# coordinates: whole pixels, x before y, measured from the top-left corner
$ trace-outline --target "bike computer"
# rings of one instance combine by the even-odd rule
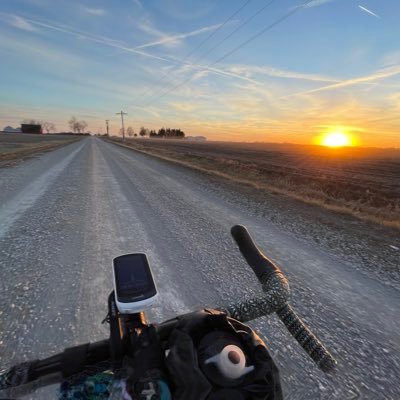
[[[113,269],[114,283],[116,304],[120,313],[125,314],[137,313],[142,311],[153,303],[157,297],[157,290],[146,255],[143,253],[137,253],[133,254],[127,254],[114,258],[113,263]]]

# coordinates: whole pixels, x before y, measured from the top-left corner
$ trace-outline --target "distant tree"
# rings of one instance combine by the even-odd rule
[[[56,131],[54,130],[56,129],[54,124],[50,122],[44,121],[42,123],[41,121],[42,128],[48,133]]]
[[[139,136],[135,133],[134,136],[135,137]]]
[[[166,130],[164,127],[160,129],[159,128],[158,135],[156,136],[161,137],[165,137],[166,135]]]
[[[164,128],[159,129],[158,134],[154,135],[154,137],[169,138],[183,138],[185,137],[185,133],[182,130],[173,128],[166,128],[162,127]]]
[[[78,122],[76,118],[76,117],[72,116],[68,123],[71,130],[75,133],[77,132],[77,126]]]
[[[140,128],[139,135],[143,137],[147,135],[149,135],[149,130],[145,128],[143,126]]]
[[[128,127],[126,131],[127,135],[130,137],[134,136],[134,131],[132,127]]]
[[[85,120],[84,122],[83,120],[79,121],[74,116],[70,118],[69,125],[73,132],[75,133],[82,134],[87,127],[88,125]]]
[[[80,121],[79,120],[79,124],[78,133],[83,133],[87,127],[89,125],[85,122],[87,121],[82,121],[84,120]]]
[[[183,138],[185,137],[185,133],[180,129],[175,129],[175,136],[178,138]]]
[[[150,130],[149,135],[151,137],[157,137],[157,132],[154,130]]]

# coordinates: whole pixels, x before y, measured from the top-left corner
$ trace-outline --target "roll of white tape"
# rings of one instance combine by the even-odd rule
[[[221,374],[225,377],[229,379],[237,379],[241,377],[251,371],[254,370],[254,366],[250,366],[246,367],[246,358],[241,348],[235,345],[228,345],[223,348],[221,352],[210,358],[205,361],[205,364],[214,363],[216,364]]]

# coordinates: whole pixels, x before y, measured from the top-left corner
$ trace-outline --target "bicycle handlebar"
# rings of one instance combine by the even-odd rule
[[[261,284],[264,292],[264,297],[248,298],[238,303],[232,304],[225,308],[218,308],[224,311],[230,316],[242,322],[246,322],[267,314],[276,313],[292,335],[323,372],[330,372],[335,368],[336,362],[330,353],[296,314],[288,302],[290,291],[287,279],[279,267],[266,257],[258,248],[244,226],[237,225],[231,228],[231,233],[243,256],[254,272]],[[110,346],[109,339],[85,344],[66,349],[61,353],[45,359],[20,364],[13,367],[6,372],[0,375],[0,391],[14,388],[25,385],[44,377],[52,377],[52,383],[58,383],[75,374],[83,371],[89,366],[105,361],[109,361],[111,357]],[[179,322],[178,318],[164,322],[157,326],[157,332],[161,340],[165,340],[169,334]],[[49,384],[46,380],[42,385],[38,383],[35,388]]]
[[[266,274],[269,275],[273,273],[282,273],[280,269],[260,251],[252,239],[248,231],[244,226],[240,225],[236,225],[231,228],[231,234],[238,246],[240,251],[248,264],[252,268],[258,279],[262,282]]]
[[[88,343],[65,349],[63,352],[44,359],[21,363],[14,366],[4,373],[0,374],[0,395],[4,390],[6,395],[11,397],[15,396],[19,397],[24,395],[30,393],[40,387],[55,383],[59,383],[66,379],[80,372],[85,371],[88,367],[110,359],[110,350],[109,339],[98,341],[99,342]],[[30,386],[33,382],[35,387]]]
[[[244,258],[251,267],[262,285],[265,296],[261,298],[248,299],[238,304],[234,304],[227,307],[226,311],[234,318],[244,322],[275,312],[285,325],[288,330],[306,352],[313,360],[321,370],[327,373],[332,371],[336,365],[335,359],[299,317],[288,303],[288,299],[290,295],[290,290],[288,282],[285,276],[278,266],[276,265],[263,254],[256,245],[245,227],[240,225],[232,226],[231,233],[239,248]]]

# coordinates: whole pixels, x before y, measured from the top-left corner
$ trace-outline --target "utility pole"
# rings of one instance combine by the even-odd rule
[[[120,112],[116,113],[116,115],[121,115],[122,131],[123,141],[125,141],[125,136],[124,121],[123,116],[128,114],[126,113],[121,110]]]
[[[106,128],[107,136],[109,136],[109,120],[106,120]]]

